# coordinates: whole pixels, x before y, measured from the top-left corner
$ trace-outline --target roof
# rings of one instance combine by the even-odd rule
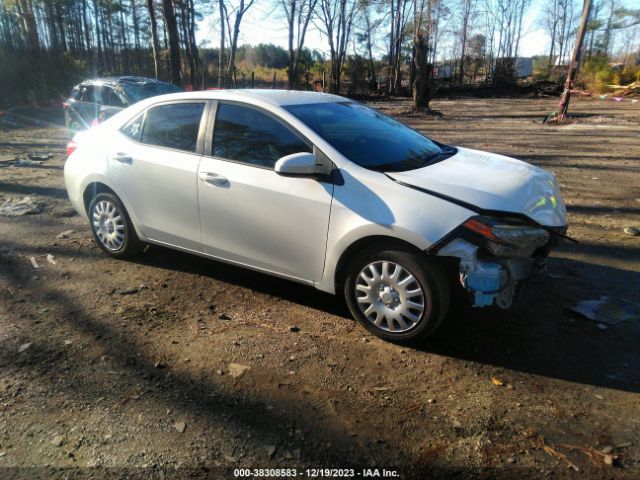
[[[83,83],[96,82],[108,84],[116,84],[120,85],[125,84],[163,84],[168,83],[154,78],[152,78],[138,76],[112,76],[108,77],[103,77],[85,80]]]
[[[343,102],[348,99],[335,95],[309,91],[282,90],[268,89],[231,89],[229,90],[215,90],[199,91],[170,94],[171,98],[176,100],[181,99],[189,99],[196,98],[201,99],[246,101],[250,103],[262,103],[279,106],[319,103],[328,103]]]

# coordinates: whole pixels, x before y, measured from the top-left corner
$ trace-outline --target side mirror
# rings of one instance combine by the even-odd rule
[[[280,158],[275,165],[275,172],[284,176],[314,176],[318,174],[318,167],[316,163],[316,157],[314,154],[306,152],[301,152],[288,155]]]

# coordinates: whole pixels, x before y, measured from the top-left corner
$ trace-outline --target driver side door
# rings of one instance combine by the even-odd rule
[[[320,280],[323,272],[329,219],[334,184],[311,178],[281,176],[274,171],[275,162],[283,156],[295,153],[313,151],[313,146],[290,127],[272,114],[249,105],[232,102],[219,102],[211,117],[215,119],[198,171],[198,193],[204,253],[257,269],[310,282]]]

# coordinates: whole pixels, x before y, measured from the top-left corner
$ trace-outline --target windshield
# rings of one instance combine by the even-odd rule
[[[363,105],[352,102],[342,102],[338,103],[321,103],[301,105],[292,105],[283,107],[313,130],[337,150],[351,161],[365,168],[381,171],[398,171],[409,170],[423,167],[446,156],[452,155],[456,150],[433,141],[397,121]]]
[[[131,99],[135,102],[151,97],[166,94],[182,92],[182,89],[172,84],[166,83],[141,83],[137,84],[129,84],[122,87]]]

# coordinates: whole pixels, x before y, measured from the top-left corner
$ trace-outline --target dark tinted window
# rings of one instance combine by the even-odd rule
[[[92,85],[85,85],[82,90],[80,99],[82,102],[95,103],[101,103],[100,87]]]
[[[128,137],[136,141],[140,141],[140,134],[142,129],[142,125],[144,120],[144,114],[139,114],[136,118],[132,120],[121,129],[121,132]]]
[[[455,148],[440,145],[412,129],[393,119],[355,102],[341,102],[337,103],[322,103],[303,105],[293,105],[284,107],[317,133],[347,158],[357,164],[366,168],[385,171],[399,171],[419,168],[455,153]]]
[[[146,98],[166,94],[182,92],[182,89],[170,83],[158,82],[153,82],[151,83],[132,83],[122,84],[122,86],[125,91],[134,102],[136,102]]]
[[[196,148],[199,127],[205,103],[178,103],[153,107],[147,111],[142,131],[141,142],[146,144],[194,152]]]
[[[217,111],[214,133],[212,155],[245,163],[266,167],[273,168],[277,160],[286,155],[302,152],[312,152],[311,148],[301,139],[281,123],[270,116],[254,109],[230,104],[220,104]]]
[[[110,87],[103,87],[102,98],[103,96],[103,103],[106,105],[115,107],[124,108],[126,104],[125,100],[120,93],[119,93],[114,89]]]

